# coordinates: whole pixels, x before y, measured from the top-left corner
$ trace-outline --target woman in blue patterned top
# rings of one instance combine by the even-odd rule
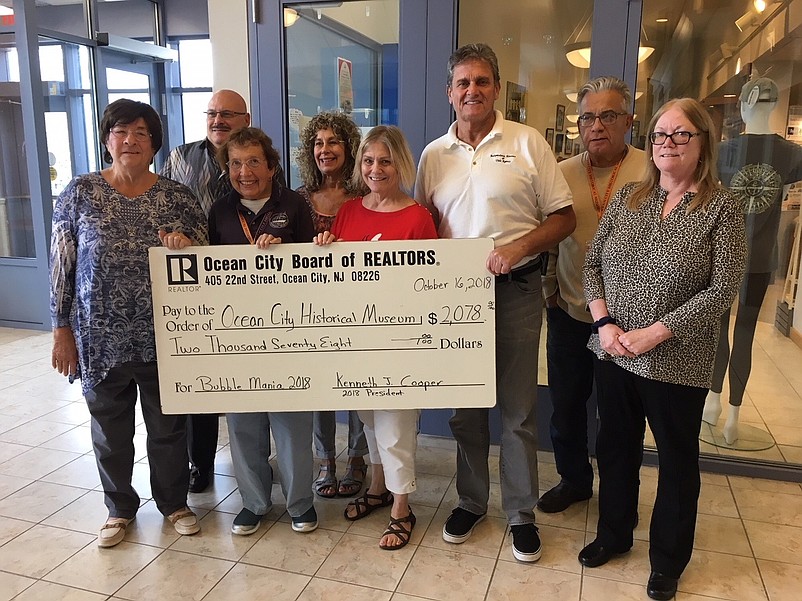
[[[100,137],[105,149],[104,160],[111,165],[99,172],[77,176],[64,190],[54,206],[51,251],[51,313],[54,336],[52,366],[66,377],[79,377],[90,413],[93,445],[109,515],[96,541],[100,547],[112,547],[124,539],[126,527],[134,518],[141,502],[131,483],[134,460],[135,405],[138,392],[146,428],[152,492],[157,507],[183,536],[200,530],[196,516],[186,505],[189,474],[184,416],[161,414],[147,248],[172,242],[173,237],[205,245],[207,238],[206,217],[189,189],[148,170],[162,143],[162,127],[158,114],[147,104],[121,98],[107,107],[102,118]]]

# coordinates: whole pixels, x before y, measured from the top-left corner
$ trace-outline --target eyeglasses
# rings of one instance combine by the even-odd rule
[[[611,110],[607,110],[598,114],[590,113],[585,113],[579,116],[577,120],[578,124],[583,127],[587,127],[592,125],[598,117],[603,125],[611,125],[615,123],[620,116],[626,115],[629,113],[622,112],[618,112]]]
[[[227,163],[230,171],[239,172],[245,164],[249,169],[254,170],[258,169],[267,163],[267,161],[263,159],[255,158],[251,158],[244,161],[236,160],[232,160]]]
[[[130,130],[123,128],[114,128],[110,130],[110,134],[119,139],[126,139],[132,134],[136,140],[141,142],[147,140],[153,136],[146,130],[139,129],[135,130]]]
[[[700,136],[700,132],[693,133],[686,131],[677,131],[671,134],[668,134],[664,132],[653,132],[649,134],[649,138],[652,144],[657,145],[663,145],[667,139],[671,139],[672,143],[676,145],[687,145],[693,137]]]
[[[225,120],[230,120],[237,116],[242,116],[247,115],[247,112],[239,112],[227,110],[220,111],[208,110],[203,113],[207,115],[207,119],[213,120],[219,116],[221,118]]]

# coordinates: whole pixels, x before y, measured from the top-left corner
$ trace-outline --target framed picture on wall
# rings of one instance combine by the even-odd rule
[[[554,142],[554,128],[547,128],[545,132],[545,139],[549,145],[549,146],[553,146]]]
[[[578,143],[574,143],[573,148],[573,155],[578,155],[580,152],[580,144]]]
[[[505,119],[525,124],[526,122],[526,87],[507,81],[507,87]]]
[[[559,104],[556,106],[555,129],[557,131],[563,131],[564,127],[566,106]]]
[[[555,140],[554,149],[555,154],[561,154],[563,150],[565,134],[561,133],[557,133],[555,136]]]

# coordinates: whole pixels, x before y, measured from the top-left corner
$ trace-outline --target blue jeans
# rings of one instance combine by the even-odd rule
[[[592,392],[594,376],[593,367],[593,354],[586,346],[591,333],[591,324],[576,320],[560,307],[547,308],[547,355],[549,387],[553,408],[550,426],[550,432],[557,470],[563,480],[578,492],[591,495],[594,473],[588,457],[587,402]]]
[[[501,418],[500,477],[502,507],[510,525],[534,523],[534,507],[539,495],[537,460],[538,443],[536,418],[538,355],[542,315],[541,276],[540,271],[496,284],[495,298],[496,342],[496,389]],[[490,483],[488,461],[490,441],[487,409],[457,409],[449,422],[453,434],[458,444],[457,457],[457,487],[460,507],[476,514],[484,514],[487,510]]]

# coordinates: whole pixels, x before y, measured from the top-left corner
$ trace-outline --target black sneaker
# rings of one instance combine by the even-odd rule
[[[247,509],[243,508],[235,518],[232,524],[231,530],[233,534],[246,536],[257,531],[260,525],[263,515],[258,515]]]
[[[535,562],[539,560],[541,556],[542,545],[538,533],[538,529],[535,525],[531,524],[514,525],[510,526],[513,539],[512,546],[512,552],[515,559],[524,562]]]
[[[483,520],[486,514],[476,514],[464,509],[458,507],[453,510],[443,527],[442,536],[447,543],[459,544],[463,543],[469,539],[475,526]]]
[[[292,517],[292,529],[297,532],[302,532],[304,533],[313,531],[318,528],[318,519],[314,505],[301,516],[296,517]]]

